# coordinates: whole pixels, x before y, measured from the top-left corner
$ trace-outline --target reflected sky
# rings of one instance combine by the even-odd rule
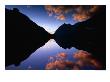
[[[36,69],[41,70],[46,68],[44,67],[50,63],[52,62],[48,59],[51,58],[52,60],[52,57],[56,57],[57,54],[62,53],[66,53],[67,57],[66,60],[73,61],[71,62],[76,62],[77,64],[81,66],[86,65],[87,65],[86,68],[85,67],[81,69],[93,69],[95,69],[90,67],[92,66],[87,66],[93,64],[99,68],[100,68],[99,62],[98,64],[97,61],[90,56],[88,57],[87,55],[87,57],[83,54],[83,57],[86,57],[84,58],[82,58],[82,54],[83,53],[86,53],[82,51],[81,52],[81,55],[79,55],[80,53],[78,53],[78,54],[79,59],[79,61],[76,60],[78,59],[73,57],[73,54],[77,52],[79,50],[73,47],[70,49],[64,49],[57,44],[54,39],[50,39],[46,44],[38,49],[33,53],[30,56],[30,57],[23,61],[22,61],[20,65],[16,67],[13,65],[9,65],[11,66],[6,67],[6,69],[12,69],[10,70],[17,69],[33,69],[38,70]],[[17,8],[18,8],[20,12],[26,15],[33,21],[37,24],[41,26],[49,32],[53,34],[58,27],[64,23],[74,24],[76,22],[69,16],[73,13],[70,13],[66,16],[68,16],[67,18],[69,19],[65,20],[61,21],[62,20],[57,20],[56,18],[49,16],[48,15],[45,9],[44,10],[44,6],[40,5],[26,6],[28,5],[6,5],[6,8],[10,9]],[[96,8],[95,6],[93,9]],[[78,15],[77,17],[79,17]],[[88,54],[87,52],[86,54]],[[77,58],[77,54],[76,56]],[[60,61],[59,63],[61,63]],[[67,61],[66,63],[68,63]],[[56,64],[56,61],[55,62]],[[57,62],[58,64],[58,61]],[[87,63],[88,62],[90,63]]]
[[[14,65],[9,65],[11,66],[6,67],[6,69],[12,69],[10,70],[16,69],[14,70],[19,69],[23,69],[21,70],[25,69],[23,70],[28,69],[30,69],[35,70],[33,69],[38,70],[36,69],[41,70],[45,69],[46,64],[50,62],[49,59],[49,57],[56,56],[56,54],[62,53],[62,52],[67,54],[68,55],[66,60],[75,61],[72,57],[73,54],[78,51],[77,49],[73,47],[70,49],[64,49],[59,46],[54,39],[50,39],[46,44],[35,51],[35,52],[31,54],[29,58],[23,61],[20,65],[20,66],[15,67]]]

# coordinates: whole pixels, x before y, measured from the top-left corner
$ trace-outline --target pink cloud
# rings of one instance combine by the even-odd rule
[[[79,22],[89,19],[99,8],[101,6],[93,5],[66,5],[68,6],[64,5],[56,5],[58,6],[50,5],[46,5],[45,8],[49,16],[53,16],[54,15],[56,19],[61,20],[66,20],[67,16],[66,18],[66,14],[71,13],[69,12],[73,13],[71,17],[74,19],[72,20],[75,20]]]

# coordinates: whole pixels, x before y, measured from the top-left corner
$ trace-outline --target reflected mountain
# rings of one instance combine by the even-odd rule
[[[5,9],[5,27],[6,25],[5,30],[6,34],[5,35],[6,39],[5,37],[6,42],[5,42],[6,44],[5,49],[6,47],[5,51],[6,49],[5,58],[5,65],[7,66],[13,64],[17,65],[16,66],[20,64],[21,62],[22,61],[29,57],[31,54],[33,52],[38,48],[42,46],[48,41],[51,36],[48,32],[47,32],[41,27],[36,24],[32,21],[25,15],[19,12],[20,11],[16,8],[15,8],[12,10]]]
[[[105,6],[101,6],[99,10],[89,19],[85,21],[77,23],[74,25],[69,24],[65,24],[65,23],[59,27],[53,35],[49,34],[45,29],[39,26],[28,18],[27,16],[23,14],[16,8],[12,9],[14,10],[5,9],[5,53],[5,66],[7,67],[11,65],[19,66],[22,64],[19,64],[25,60],[24,65],[21,66],[22,68],[26,66],[27,64],[31,64],[35,66],[36,64],[40,66],[42,70],[43,69],[84,69],[81,67],[87,66],[89,66],[88,65],[92,67],[95,66],[95,68],[88,68],[91,69],[106,69],[106,10]],[[48,55],[50,60],[48,61],[52,60],[52,62],[47,62]],[[75,54],[78,49],[81,50],[76,54]],[[75,59],[76,59],[80,60],[76,62]],[[100,67],[99,62],[101,62],[101,66]],[[63,56],[64,58],[65,59],[61,60]],[[31,65],[29,65],[29,68],[31,68]],[[57,58],[59,56],[61,57],[59,57],[57,61]],[[73,58],[73,54],[75,55]],[[80,58],[78,58],[79,56],[80,54]],[[87,55],[92,54],[89,56]],[[81,58],[84,57],[84,59]],[[68,51],[67,49],[68,47]],[[86,56],[85,54],[86,52]],[[46,68],[45,66],[46,64]]]
[[[76,25],[65,24],[61,25],[56,31],[54,35],[54,38],[56,41],[61,47],[67,49],[65,48],[70,48],[74,46],[75,48],[84,50],[93,54],[94,57],[98,59],[98,60],[102,62],[103,66],[103,69],[107,68],[106,67],[106,11],[105,6],[102,6],[100,10],[89,19],[85,21],[74,24]]]
[[[31,54],[28,58],[23,61],[22,62],[19,66],[11,65],[5,68],[8,70],[46,70],[44,69],[49,70],[101,70],[102,68],[102,64],[98,60],[94,58],[92,54],[88,52],[83,50],[79,50],[73,47],[70,49],[65,49],[59,46],[54,39],[51,39],[41,47]]]

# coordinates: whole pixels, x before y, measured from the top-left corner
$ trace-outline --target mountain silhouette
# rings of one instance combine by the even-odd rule
[[[103,65],[103,69],[107,68],[106,67],[106,10],[105,6],[102,6],[91,18],[85,21],[76,23],[75,25],[67,24],[64,23],[64,24],[59,27],[56,31],[54,35],[54,38],[59,45],[63,48],[69,48],[74,47],[80,49],[85,50],[93,54],[93,56],[101,61]]]
[[[9,65],[13,64],[17,66],[23,61],[28,58],[31,54],[32,53],[40,47],[42,46],[51,38],[55,39],[58,45],[64,49],[74,47],[78,49],[87,51],[91,53],[97,59],[103,64],[103,68],[101,69],[106,69],[106,10],[105,6],[102,6],[91,18],[85,21],[76,23],[75,25],[67,24],[64,23],[64,24],[59,27],[53,35],[49,34],[44,28],[39,26],[28,18],[28,17],[20,12],[17,8],[13,8],[13,10],[5,9],[5,66],[9,66]]]
[[[18,65],[24,60],[30,56],[30,54],[40,47],[44,45],[46,41],[47,42],[50,38],[51,36],[47,31],[46,33],[45,29],[39,26],[32,21],[25,15],[20,12],[17,8],[12,9],[14,10],[5,9],[5,49],[6,53],[5,54],[5,65],[7,66],[13,64],[17,66]]]

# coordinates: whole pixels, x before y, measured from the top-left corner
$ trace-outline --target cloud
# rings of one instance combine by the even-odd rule
[[[73,55],[74,58],[79,59],[85,59],[90,57],[92,55],[86,51],[80,50],[78,51],[74,54]]]
[[[61,60],[56,60],[56,61],[48,63],[45,68],[47,70],[51,70],[58,69],[62,70],[65,69],[66,65],[65,61]]]
[[[64,12],[63,11],[64,7],[62,6],[55,7],[50,5],[46,5],[48,6],[45,6],[45,10],[46,9],[49,16],[53,16],[51,15],[55,14],[55,18],[59,20],[65,20],[65,15],[63,14]],[[67,11],[66,10],[66,12],[67,12]]]
[[[72,13],[71,16],[72,19],[73,17],[73,20],[80,22],[88,19],[98,10],[99,6],[93,5],[56,5],[58,6],[55,5],[51,6],[53,5],[49,5],[45,6],[45,8],[49,16],[55,16],[56,19],[62,20],[66,20],[67,17],[66,16],[67,14],[71,15],[68,13]]]
[[[99,6],[93,5],[89,5],[91,6],[80,6],[75,9],[75,12],[77,12],[73,14],[73,19],[80,22],[88,19],[98,10]]]
[[[70,69],[74,69],[74,66],[76,69],[75,63],[74,63],[70,61],[58,60],[56,60],[56,61],[48,63],[45,68],[47,70],[56,70],[54,69],[61,70]],[[78,67],[77,66],[77,68],[78,68]]]
[[[82,14],[74,14],[73,17],[73,19],[80,22],[90,18],[90,16],[88,16],[85,14],[80,15]]]
[[[65,16],[62,14],[54,17],[56,17],[56,19],[61,20],[65,20]]]
[[[48,61],[52,62],[56,59],[52,56],[49,56],[48,59]]]
[[[63,52],[55,55],[53,58],[53,56],[51,57],[50,55],[49,59],[51,60],[55,60],[54,61],[50,61],[50,62],[46,64],[45,69],[48,70],[57,70],[55,69],[60,70],[68,70],[66,69],[73,70],[80,70],[85,68],[86,67],[91,67],[95,69],[101,69],[102,67],[101,63],[93,57],[91,53],[89,53],[86,51],[82,50],[78,50],[77,52],[73,54],[73,58],[76,59],[77,59],[77,60],[73,62],[72,60],[68,60],[67,57],[68,59],[68,55],[67,54]]]
[[[91,66],[95,68],[96,69],[101,69],[102,67],[101,63],[98,63],[100,62],[96,60],[92,55],[93,54],[88,53],[87,51],[79,50],[79,51],[74,54],[73,53],[73,58],[75,58],[79,60],[75,63],[81,67],[86,66]]]
[[[66,66],[65,61],[61,60],[57,60],[54,62],[56,66],[56,69],[60,69],[60,70],[65,68]]]
[[[57,57],[62,58],[66,58],[67,56],[67,54],[62,52],[62,53],[57,54]]]
[[[55,66],[54,62],[51,62],[47,64],[45,68],[47,70],[54,70],[55,68]]]
[[[67,54],[63,52],[56,54],[54,57],[52,56],[53,57],[49,56],[49,60],[50,62],[46,64],[45,69],[48,70],[52,70],[57,69],[61,70],[68,69],[73,69],[73,67],[74,63],[72,61],[68,61],[66,60],[67,56]],[[50,61],[51,59],[55,61]]]

